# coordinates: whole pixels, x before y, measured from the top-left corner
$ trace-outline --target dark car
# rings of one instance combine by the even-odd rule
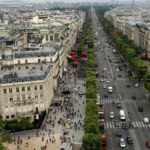
[[[133,98],[131,99],[136,100],[136,96],[135,95],[131,97]]]
[[[117,127],[119,127],[119,121],[117,120],[114,121],[114,126]]]
[[[138,110],[139,112],[143,112],[143,107],[139,106],[138,105]]]
[[[128,129],[129,127],[128,123],[126,122],[122,122],[122,129]]]
[[[133,144],[133,140],[131,136],[127,136],[126,139],[128,144]]]
[[[127,85],[125,86],[129,88],[130,86],[131,85]]]
[[[118,77],[122,77],[122,75],[120,74],[118,74]]]
[[[122,108],[120,103],[116,103],[116,107],[118,108]]]
[[[118,137],[122,137],[122,133],[118,130],[116,132],[116,136]]]

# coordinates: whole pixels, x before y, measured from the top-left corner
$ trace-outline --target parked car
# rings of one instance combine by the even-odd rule
[[[121,104],[120,103],[116,103],[116,107],[118,108],[122,108]]]

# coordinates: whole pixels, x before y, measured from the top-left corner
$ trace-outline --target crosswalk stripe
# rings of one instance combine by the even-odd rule
[[[145,126],[146,127],[148,127],[146,123]]]
[[[142,128],[140,127],[142,127],[140,122],[136,122],[138,123],[138,127]]]
[[[150,124],[148,124],[148,127],[150,127]]]
[[[136,127],[135,122],[132,122],[133,126]]]
[[[145,127],[144,123],[142,122],[141,121],[142,127]]]

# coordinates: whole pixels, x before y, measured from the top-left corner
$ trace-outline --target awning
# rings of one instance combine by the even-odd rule
[[[82,55],[86,56],[87,55],[87,51],[84,51],[83,50]]]
[[[71,52],[70,55],[76,55],[76,52]]]
[[[75,61],[75,57],[70,58],[74,61]]]
[[[79,62],[77,61],[72,62],[75,64],[73,65],[79,65]]]
[[[71,58],[76,58],[77,56],[76,55],[72,55]]]

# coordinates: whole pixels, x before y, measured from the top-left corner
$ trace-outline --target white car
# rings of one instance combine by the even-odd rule
[[[120,138],[120,147],[123,148],[127,145],[125,145],[125,140],[122,138]]]
[[[108,69],[104,68],[102,69],[105,71]]]
[[[149,123],[149,118],[148,117],[144,117],[143,121],[145,122],[143,123]]]
[[[109,83],[111,81],[108,80],[105,82]]]
[[[104,82],[104,79],[102,78],[99,80],[102,82]]]
[[[107,87],[106,83],[105,85],[104,83],[103,88],[106,89]]]
[[[135,87],[138,87],[138,83],[137,84],[136,82]]]
[[[109,117],[109,118],[113,119],[114,117],[114,112],[110,112]]]
[[[118,72],[121,70],[117,69],[117,73]]]

